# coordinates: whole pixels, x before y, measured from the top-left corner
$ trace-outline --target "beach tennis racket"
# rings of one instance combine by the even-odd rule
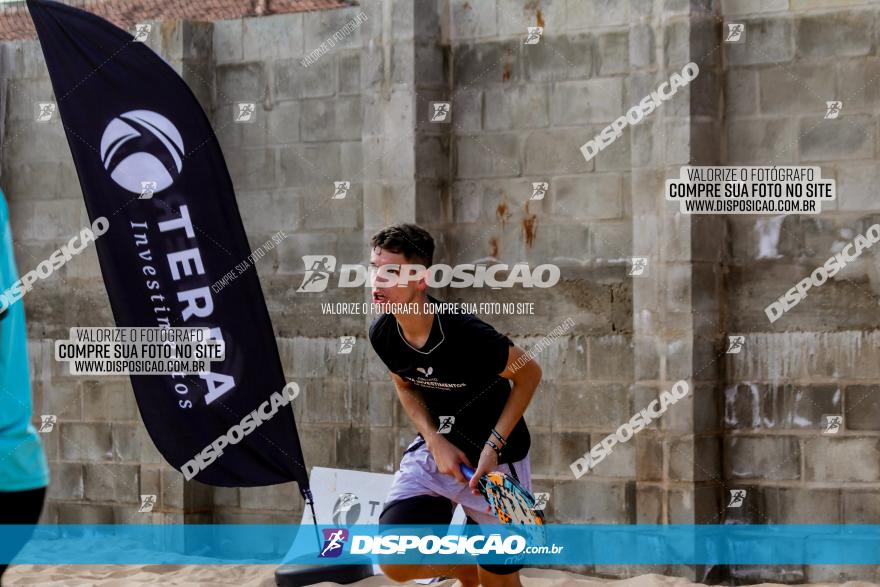
[[[543,513],[534,509],[535,499],[516,479],[499,471],[493,471],[482,476],[478,483],[479,491],[489,504],[490,510],[502,523],[521,525],[544,525]],[[476,471],[464,464],[460,464],[460,468],[465,477],[470,481],[474,475]]]

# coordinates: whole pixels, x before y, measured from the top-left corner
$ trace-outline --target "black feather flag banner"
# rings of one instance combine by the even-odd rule
[[[215,293],[211,286],[251,253],[224,158],[207,116],[182,78],[144,43],[136,41],[131,34],[88,12],[47,0],[27,0],[40,41],[90,219],[107,217],[110,228],[96,243],[101,270],[117,327],[206,327],[225,345],[224,361],[211,363],[211,371],[189,375],[131,375],[131,380],[143,422],[161,455],[188,478],[219,486],[258,486],[297,481],[304,496],[308,493],[307,472],[290,402],[298,388],[285,382],[274,333],[256,271],[253,266]]]

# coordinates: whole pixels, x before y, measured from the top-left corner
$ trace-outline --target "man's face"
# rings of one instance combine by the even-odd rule
[[[371,252],[370,269],[370,275],[372,290],[372,302],[377,304],[398,303],[402,304],[416,302],[419,295],[427,286],[423,272],[418,272],[418,278],[410,278],[406,280],[400,279],[401,273],[406,271],[405,265],[419,265],[417,261],[408,260],[404,255],[388,251],[377,247]]]

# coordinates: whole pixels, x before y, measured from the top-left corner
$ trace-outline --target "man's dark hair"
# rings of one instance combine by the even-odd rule
[[[409,261],[417,261],[427,267],[433,265],[434,241],[430,233],[418,225],[405,223],[390,226],[382,229],[371,238],[370,244],[372,249],[379,248],[391,252],[401,254]]]

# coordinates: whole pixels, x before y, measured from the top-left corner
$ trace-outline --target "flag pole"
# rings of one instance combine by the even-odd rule
[[[305,499],[305,503],[309,506],[312,516],[318,547],[318,551],[319,553],[322,546],[322,542],[318,530],[318,525],[314,508],[314,502],[312,494],[310,488],[306,487],[307,488],[301,488],[301,493]]]

